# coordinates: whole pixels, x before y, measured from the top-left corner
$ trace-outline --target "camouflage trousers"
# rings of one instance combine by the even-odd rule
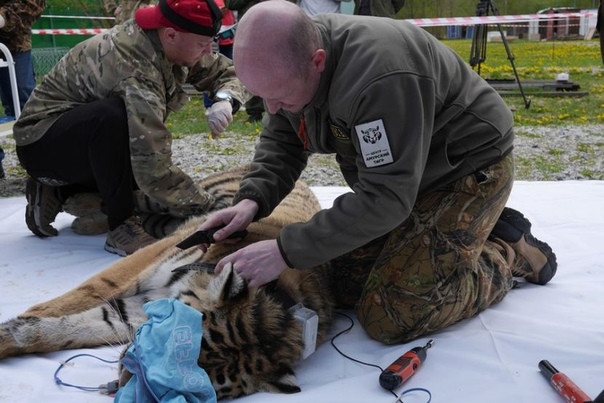
[[[369,335],[375,339],[388,344],[402,343],[443,328],[473,315],[502,300],[513,284],[510,264],[499,245],[487,239],[506,203],[512,188],[514,176],[514,162],[511,153],[499,162],[458,180],[443,188],[419,197],[408,219],[388,234],[364,246],[331,261],[337,303],[342,307],[354,307],[360,322]]]

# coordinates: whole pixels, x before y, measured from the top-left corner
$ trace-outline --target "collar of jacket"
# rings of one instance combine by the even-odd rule
[[[189,68],[175,65],[169,61],[162,46],[158,35],[157,30],[144,30],[139,27],[143,34],[147,36],[153,47],[157,56],[156,64],[160,71],[164,79],[165,87],[169,98],[173,96],[176,92],[180,91],[183,84],[184,84],[189,72]]]

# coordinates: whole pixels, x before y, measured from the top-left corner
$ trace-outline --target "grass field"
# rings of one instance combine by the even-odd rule
[[[531,106],[526,109],[521,96],[504,96],[505,100],[514,112],[517,136],[529,138],[546,151],[546,156],[537,157],[517,155],[516,163],[520,178],[524,177],[524,173],[538,171],[545,180],[556,180],[569,162],[582,161],[581,178],[604,180],[604,173],[600,168],[604,153],[604,137],[591,143],[579,143],[571,149],[557,148],[546,142],[541,146],[529,129],[536,127],[585,126],[585,131],[600,131],[598,127],[590,129],[586,126],[604,125],[604,68],[600,56],[599,41],[595,39],[590,41],[529,42],[522,40],[509,41],[509,45],[521,83],[525,80],[555,80],[558,73],[568,73],[570,81],[580,86],[580,92],[587,92],[586,96],[576,97],[569,93],[556,97],[544,96],[525,87]],[[208,133],[202,97],[193,96],[191,101],[181,111],[170,116],[168,126],[176,138],[191,134]],[[489,42],[487,46],[486,59],[481,65],[481,76],[488,79],[514,79],[512,67],[503,44],[499,42]],[[236,136],[242,145],[254,140],[261,130],[261,123],[246,124],[247,114],[243,111],[236,114],[234,121],[229,127],[229,136]],[[449,40],[444,42],[468,62],[471,49],[471,40]],[[226,155],[235,154],[241,151],[235,147],[227,149],[216,149],[207,151]]]
[[[599,40],[588,41],[531,42],[523,40],[508,41],[520,82],[527,80],[555,80],[559,73],[568,73],[570,82],[579,85],[579,92],[561,92],[554,97],[523,86],[526,95],[531,104],[527,110],[516,84],[516,95],[504,95],[505,100],[514,112],[517,137],[527,138],[546,151],[537,157],[519,154],[516,159],[518,178],[532,177],[536,171],[543,180],[557,180],[569,165],[581,160],[582,168],[579,179],[604,180],[604,172],[599,168],[604,154],[604,140],[590,143],[579,142],[570,149],[552,145],[546,141],[542,144],[529,129],[535,127],[586,126],[604,124],[604,66],[601,62]],[[207,133],[202,101],[197,96],[183,110],[172,116],[169,125],[177,137],[191,133]],[[482,77],[488,79],[514,79],[514,74],[504,44],[500,42],[491,42],[487,44],[486,58],[480,67]],[[240,111],[229,128],[230,135],[241,136],[243,141],[252,139],[260,133],[261,123],[250,124],[245,122],[247,115]],[[472,40],[451,40],[443,42],[454,50],[469,64]],[[212,151],[224,154],[238,153],[237,149]],[[588,93],[581,97],[572,96],[578,93]]]
[[[505,96],[505,100],[515,112],[515,122],[517,126],[530,126],[604,124],[604,66],[601,60],[599,42],[596,38],[590,41],[568,41],[530,42],[521,40],[508,42],[520,81],[527,80],[555,80],[558,73],[567,73],[570,81],[580,86],[579,93],[587,92],[586,96],[574,98],[572,91],[560,92],[560,97],[547,97],[540,93],[528,94],[531,89],[523,87],[530,100],[530,107],[526,109],[521,96]],[[514,79],[513,69],[503,43],[492,42],[487,44],[486,59],[481,65],[481,76],[488,79]],[[469,61],[471,46],[471,40],[443,41],[458,53],[464,60]]]
[[[509,46],[521,84],[525,80],[555,80],[558,73],[568,73],[570,81],[581,88],[578,92],[560,92],[558,97],[548,96],[523,85],[524,93],[530,101],[530,108],[526,108],[517,85],[515,95],[503,96],[514,112],[516,126],[547,126],[597,124],[604,124],[604,66],[601,61],[599,42],[597,38],[589,41],[565,41],[531,42],[524,40],[509,41]],[[169,125],[176,137],[193,133],[207,133],[208,129],[203,112],[204,108],[200,98],[196,97],[181,112],[171,115]],[[488,79],[505,79],[514,80],[512,64],[508,59],[504,44],[500,42],[489,42],[487,46],[486,57],[480,68],[481,77]],[[238,113],[231,131],[251,135],[259,131],[260,124],[245,124],[246,113]],[[472,40],[447,40],[443,43],[455,50],[469,64]],[[572,96],[579,93],[588,93],[581,97]]]
[[[509,41],[509,45],[521,83],[525,80],[555,80],[559,73],[568,73],[569,81],[580,86],[579,92],[561,91],[554,97],[523,86],[525,94],[530,101],[530,107],[526,108],[518,87],[515,95],[503,96],[507,103],[514,111],[516,127],[604,124],[604,66],[601,60],[598,39],[588,41],[571,41],[531,42],[523,40]],[[490,41],[487,45],[486,57],[480,68],[482,77],[488,79],[514,79],[512,64],[508,59],[504,43]],[[170,126],[176,136],[192,133],[202,133],[208,131],[203,114],[203,105],[200,98],[195,98],[180,112],[171,116]],[[234,123],[230,128],[233,132],[246,133],[251,136],[259,132],[260,124],[245,124],[246,113],[238,113]],[[454,50],[469,64],[471,40],[450,40],[442,42]],[[587,92],[586,96],[578,97],[574,94]]]

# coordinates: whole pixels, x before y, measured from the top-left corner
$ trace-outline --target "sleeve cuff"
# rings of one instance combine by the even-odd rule
[[[280,253],[287,266],[290,268],[294,268],[294,266],[287,257],[287,256],[283,248],[281,241],[281,237],[279,235],[277,238],[277,243],[279,250]]]
[[[247,194],[236,194],[233,200],[232,204],[235,205],[241,201],[245,199],[249,199],[255,201],[259,208],[257,213],[253,220],[255,222],[269,215],[265,206],[262,201],[260,197],[253,194],[245,193]]]

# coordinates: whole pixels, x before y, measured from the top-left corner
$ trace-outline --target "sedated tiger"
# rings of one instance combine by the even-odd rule
[[[329,288],[329,267],[325,265],[307,270],[286,269],[274,284],[251,289],[232,267],[226,267],[219,275],[203,270],[172,270],[195,263],[214,264],[224,255],[253,242],[275,238],[284,225],[309,219],[321,206],[306,183],[299,181],[291,194],[284,199],[271,215],[248,226],[248,236],[236,244],[214,244],[205,254],[198,248],[180,249],[175,246],[197,230],[206,216],[190,218],[169,235],[110,266],[72,290],[52,300],[33,306],[24,313],[0,325],[0,359],[18,355],[106,345],[125,344],[132,340],[135,329],[147,320],[142,307],[147,301],[174,297],[204,314],[202,346],[198,362],[208,375],[219,399],[239,397],[261,391],[280,393],[299,393],[292,365],[299,360],[304,345],[301,326],[288,310],[291,304],[300,303],[316,312],[319,318],[317,345],[322,342],[331,324],[334,305]],[[247,168],[243,167],[211,175],[199,184],[223,202],[231,200]],[[127,371],[121,367],[120,380],[121,386],[129,377]],[[167,233],[172,229],[158,228]]]

